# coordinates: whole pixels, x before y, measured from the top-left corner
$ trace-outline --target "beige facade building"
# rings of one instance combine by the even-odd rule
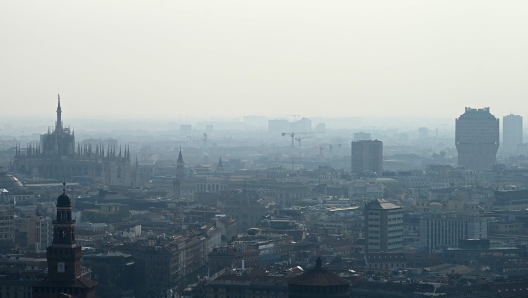
[[[365,253],[375,253],[384,252],[386,253],[403,252],[403,207],[394,204],[382,199],[377,199],[366,204],[364,212],[365,216]]]

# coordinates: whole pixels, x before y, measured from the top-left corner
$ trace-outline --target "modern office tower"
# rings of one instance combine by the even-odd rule
[[[371,140],[371,135],[370,133],[360,132],[356,132],[358,133],[354,133],[354,141]]]
[[[503,117],[503,149],[508,153],[513,154],[517,153],[517,146],[523,143],[523,120],[522,116],[511,114]]]
[[[489,108],[478,109],[466,108],[464,113],[456,120],[456,130],[455,141],[458,154],[458,165],[473,170],[482,170],[489,169],[496,161],[496,156],[499,146],[499,120],[489,112]]]
[[[365,218],[365,253],[378,253],[383,252],[390,253],[403,251],[403,207],[398,206],[383,199],[377,199],[365,204],[364,216]]]
[[[290,123],[289,126],[291,132],[300,133],[310,133],[312,129],[312,124],[310,119],[308,118],[303,117],[302,119]]]
[[[420,247],[430,253],[436,250],[452,247],[456,247],[460,239],[486,239],[488,226],[486,220],[479,215],[453,214],[437,213],[439,214],[425,214],[420,220]]]
[[[351,143],[351,169],[352,173],[359,174],[365,172],[373,172],[377,173],[381,175],[383,168],[383,142],[376,140],[371,141],[369,140],[363,140],[361,141],[355,141]]]

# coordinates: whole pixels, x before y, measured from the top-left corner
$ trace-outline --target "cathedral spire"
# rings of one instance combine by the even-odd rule
[[[62,131],[62,123],[61,116],[62,112],[60,102],[60,95],[59,93],[58,98],[57,114],[56,129],[54,130],[58,131]]]
[[[180,163],[184,163],[182,155],[181,146],[180,146],[178,159],[177,161],[178,165]]]

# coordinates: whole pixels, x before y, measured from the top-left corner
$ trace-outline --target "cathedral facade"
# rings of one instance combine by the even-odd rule
[[[11,171],[29,177],[48,179],[76,181],[84,181],[88,180],[94,183],[100,183],[108,185],[128,186],[135,185],[134,170],[131,166],[129,149],[125,147],[123,151],[115,146],[109,146],[85,144],[76,144],[74,131],[67,127],[63,126],[61,105],[58,97],[57,118],[54,128],[49,127],[47,133],[40,136],[40,142],[36,144],[28,144],[24,150],[17,146],[16,153],[11,165]]]

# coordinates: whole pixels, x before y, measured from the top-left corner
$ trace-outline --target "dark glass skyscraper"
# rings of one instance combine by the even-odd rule
[[[360,174],[366,172],[372,172],[381,175],[383,170],[383,142],[376,140],[363,140],[359,141],[355,141],[351,143],[351,169],[352,173]]]

